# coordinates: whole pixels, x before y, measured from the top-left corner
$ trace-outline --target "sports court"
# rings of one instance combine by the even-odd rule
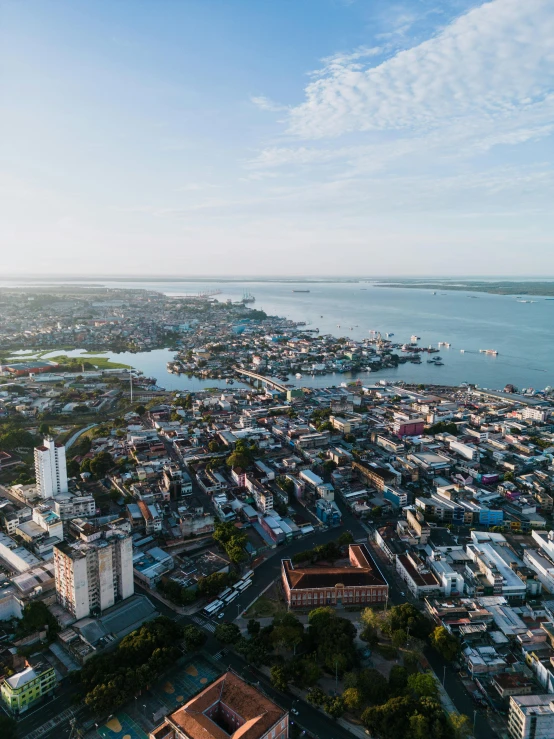
[[[208,685],[221,674],[222,670],[202,656],[198,655],[177,668],[151,688],[150,692],[171,709],[181,705],[200,690]]]
[[[97,731],[103,739],[147,739],[148,735],[130,716],[125,713],[121,712],[114,715],[104,724],[98,727]]]

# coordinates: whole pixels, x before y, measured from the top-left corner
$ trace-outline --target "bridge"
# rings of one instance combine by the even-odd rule
[[[234,369],[237,373],[245,375],[251,379],[274,389],[281,393],[286,394],[288,389],[283,383],[281,383],[257,373],[237,367],[235,365]]]

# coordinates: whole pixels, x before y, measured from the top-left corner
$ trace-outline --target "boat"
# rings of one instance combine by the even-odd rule
[[[296,373],[295,377],[298,379],[301,379],[302,378],[302,374],[300,373]]]
[[[437,361],[438,362],[434,362],[432,363],[436,365],[434,366],[443,366],[444,364],[443,362]]]
[[[484,353],[488,355],[492,355],[494,356],[498,355],[498,351],[497,350],[489,349],[480,349],[479,351],[480,353]]]
[[[246,292],[245,292],[241,301],[244,304],[250,303],[254,303],[255,301],[255,297],[250,294]]]
[[[234,380],[230,378],[227,378],[226,381],[227,384],[234,384]]]
[[[295,293],[310,293],[310,290],[303,290],[293,289],[292,292]]]
[[[460,353],[465,353],[465,349],[460,349]]]

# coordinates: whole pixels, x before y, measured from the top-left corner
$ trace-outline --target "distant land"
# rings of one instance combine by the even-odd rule
[[[486,281],[434,281],[420,282],[412,280],[404,280],[406,281],[380,282],[375,285],[381,287],[412,289],[440,290],[481,292],[504,295],[554,297],[554,281],[500,281],[496,282]]]

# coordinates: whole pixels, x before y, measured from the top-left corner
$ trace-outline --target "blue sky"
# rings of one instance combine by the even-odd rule
[[[550,0],[402,0],[11,0],[0,0],[1,118],[1,242],[4,273],[235,275],[465,274],[554,275],[554,204],[553,141],[554,121],[554,3]]]

